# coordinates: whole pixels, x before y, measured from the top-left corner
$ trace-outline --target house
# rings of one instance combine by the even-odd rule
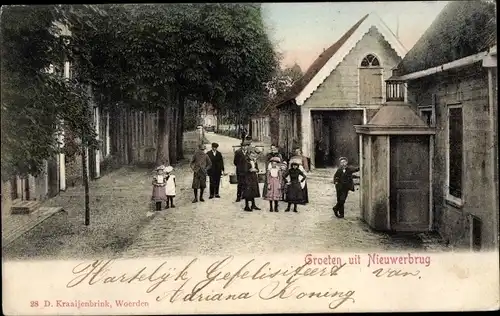
[[[497,73],[496,26],[496,3],[487,1],[453,1],[447,5],[420,39],[399,64],[387,84],[400,92],[406,85],[406,93],[401,93],[398,100],[406,102],[401,107],[409,107],[425,121],[436,133],[430,137],[429,158],[420,157],[422,161],[420,175],[425,174],[429,185],[428,194],[424,195],[429,203],[422,203],[421,199],[414,198],[412,203],[420,211],[412,217],[413,224],[423,218],[430,218],[429,229],[435,230],[452,245],[472,249],[498,249],[499,210],[498,205]],[[406,189],[399,191],[398,196],[414,196],[422,187],[411,189],[406,178]]]
[[[207,129],[208,130],[213,130],[217,129],[218,122],[217,119],[217,112],[214,106],[210,104],[206,103],[203,103],[201,107],[200,116],[201,114],[201,120],[203,127]]]
[[[275,104],[270,103],[264,107],[264,109],[252,117],[251,121],[252,127],[251,131],[252,135],[251,136],[253,140],[266,143],[273,144],[277,144],[278,140],[279,132],[279,112]]]
[[[336,164],[338,157],[345,156],[354,164],[359,164],[361,147],[359,137],[355,132],[354,125],[367,123],[385,101],[385,82],[392,74],[392,70],[406,54],[406,50],[398,39],[377,15],[373,13],[365,16],[356,23],[336,42],[322,53],[312,64],[301,79],[295,82],[289,91],[278,105],[279,111],[279,146],[289,152],[295,145],[301,148],[305,156],[310,158],[312,167],[317,167],[320,163],[332,166]],[[324,154],[315,154],[317,143],[322,143]]]
[[[32,201],[42,201],[48,198],[56,196],[59,192],[64,191],[71,185],[71,182],[80,182],[82,177],[82,163],[78,156],[71,160],[66,157],[68,143],[76,141],[78,135],[71,135],[71,131],[64,128],[63,132],[57,136],[61,151],[44,162],[43,172],[39,176],[27,175],[26,177],[14,176],[7,182],[3,183],[2,188],[2,209],[8,210],[15,205],[23,205],[27,202]],[[90,179],[96,179],[100,177],[100,168],[105,158],[109,157],[111,152],[110,127],[110,116],[108,112],[104,111],[94,104],[90,104],[93,122],[97,136],[100,145],[98,149],[92,150],[88,153],[87,167]],[[66,61],[60,65],[51,65],[47,71],[49,73],[53,73],[64,78],[71,78],[72,72],[70,61]],[[61,34],[70,34],[68,29],[63,25],[55,23],[61,28]],[[64,122],[59,123],[64,127]],[[89,88],[89,93],[92,93]]]

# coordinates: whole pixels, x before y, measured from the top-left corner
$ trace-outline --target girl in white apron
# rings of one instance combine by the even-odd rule
[[[175,175],[172,174],[173,168],[172,166],[167,166],[165,169],[165,187],[166,201],[166,205],[165,209],[171,208],[175,208],[174,201],[173,201],[176,194],[176,188]]]

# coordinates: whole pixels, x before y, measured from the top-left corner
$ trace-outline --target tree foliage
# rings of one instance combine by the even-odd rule
[[[63,128],[61,121],[65,122],[66,126],[87,135],[92,139],[92,128],[84,110],[88,101],[84,88],[77,81],[65,80],[59,72],[48,73],[50,65],[62,65],[64,61],[63,46],[58,27],[53,23],[57,18],[57,11],[54,6],[10,6],[2,8],[1,30],[2,40],[2,59],[1,63],[2,99],[1,119],[2,129],[2,179],[18,174],[23,175],[29,174],[36,175],[42,171],[45,160],[61,150],[57,139]]]
[[[75,48],[73,56],[81,60],[78,64],[98,88],[100,96],[108,99],[108,104],[114,104],[125,101],[142,109],[153,109],[164,106],[169,101],[168,92],[174,90],[200,102],[209,102],[217,106],[232,106],[238,108],[234,101],[240,98],[243,92],[254,93],[262,90],[265,82],[269,81],[277,65],[277,60],[272,46],[265,32],[259,5],[245,4],[149,4],[131,5],[110,5],[99,7],[105,12],[105,16],[80,13],[86,8],[71,6],[71,14],[67,15],[72,27],[73,44]],[[82,23],[81,19],[92,20],[91,24]]]
[[[271,81],[268,82],[266,86],[269,96],[270,102],[278,100],[284,96],[289,90],[292,85],[303,76],[303,72],[298,64],[294,64],[293,66],[282,69],[277,69]]]
[[[243,117],[260,106],[265,95],[265,82],[269,81],[278,64],[276,55],[264,29],[260,4],[217,4],[140,4],[13,6],[3,8],[2,17],[2,171],[36,175],[41,169],[43,161],[59,150],[57,135],[62,132],[61,120],[73,132],[82,136],[85,144],[92,143],[94,137],[88,108],[89,86],[97,104],[105,109],[119,109],[124,107],[146,111],[162,111],[160,124],[172,126],[174,132],[182,117],[169,121],[164,119],[173,113],[182,116],[185,100],[190,99],[200,104],[208,102],[221,109],[229,109]],[[72,63],[73,73],[72,80],[64,80],[58,71],[51,74],[44,71],[51,65],[62,65],[67,58]],[[69,28],[68,34],[62,34],[55,25],[56,21]],[[169,137],[180,138],[182,133],[170,133]],[[168,133],[169,128],[162,128],[162,133]],[[170,144],[177,143],[176,139],[170,139]],[[172,108],[178,110],[166,112]]]

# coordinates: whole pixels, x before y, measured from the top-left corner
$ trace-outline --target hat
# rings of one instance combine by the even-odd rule
[[[213,142],[211,146],[214,148],[218,148],[219,146],[219,144],[214,142],[214,144]]]
[[[349,160],[345,157],[341,157],[340,156],[339,161],[345,160],[347,163],[348,161]]]
[[[172,166],[168,166],[165,168],[165,172],[168,173],[172,172],[173,171],[173,167]]]
[[[161,165],[157,167],[156,170],[156,171],[160,170],[164,170],[165,168],[165,166],[163,165]]]
[[[251,143],[251,141],[249,140],[244,140],[241,144],[241,146],[249,146]]]
[[[282,160],[278,157],[273,157],[268,161],[273,162],[275,162],[280,163],[281,161]]]
[[[295,156],[290,159],[290,164],[293,164],[302,165],[302,158],[298,156]]]

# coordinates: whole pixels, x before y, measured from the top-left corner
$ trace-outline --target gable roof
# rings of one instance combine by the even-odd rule
[[[446,5],[431,25],[397,67],[397,75],[400,76],[435,67],[469,56],[479,53],[486,50],[490,47],[496,45],[496,5],[491,2],[480,0],[478,1],[453,1]]]
[[[291,88],[289,92],[276,104],[279,105],[291,100],[295,100],[298,105],[302,105],[305,101],[331,73],[352,49],[374,25],[400,57],[403,58],[407,51],[391,30],[387,26],[376,14],[372,13],[366,15],[350,28],[341,38],[322,53],[319,56],[308,69],[302,78],[297,81]]]

